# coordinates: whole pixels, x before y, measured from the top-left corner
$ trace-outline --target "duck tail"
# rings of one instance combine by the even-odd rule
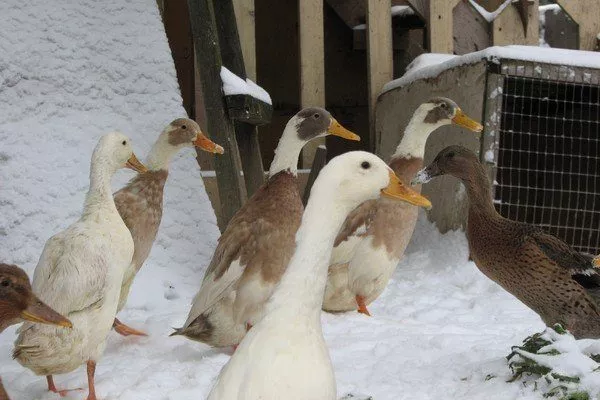
[[[168,336],[171,337],[180,335],[184,335],[185,328],[181,327],[183,328],[171,328],[175,331]]]

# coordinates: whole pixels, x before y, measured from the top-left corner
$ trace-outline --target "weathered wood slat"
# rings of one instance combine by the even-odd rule
[[[248,95],[229,95],[225,97],[230,118],[240,122],[253,125],[262,125],[270,122],[272,117],[273,109],[271,105]]]
[[[233,124],[226,113],[220,76],[221,64],[221,55],[216,28],[215,15],[212,0],[188,0],[193,39],[195,48],[196,65],[201,80],[203,96],[205,104],[207,130],[213,140],[224,147],[226,153],[213,159],[217,177],[220,201],[222,205],[221,216],[218,222],[222,231],[233,215],[242,205],[246,198],[246,194],[241,174],[241,162]]]
[[[217,30],[221,49],[222,64],[232,72],[242,78],[246,79],[246,74],[233,3],[232,0],[215,0],[214,4]],[[251,196],[264,182],[264,172],[257,131],[256,127],[245,122],[235,121],[235,128],[237,143],[239,151],[242,155],[241,160],[247,192],[247,196]],[[253,107],[260,111],[261,107]],[[229,115],[231,119],[235,116]],[[261,123],[269,122],[263,120]]]

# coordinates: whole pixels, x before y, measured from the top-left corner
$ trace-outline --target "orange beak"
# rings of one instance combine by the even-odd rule
[[[481,132],[483,130],[483,126],[479,123],[472,119],[468,116],[459,108],[456,113],[452,120],[453,123],[477,133]]]
[[[68,328],[72,328],[72,322],[58,313],[34,296],[33,296],[29,305],[20,315],[22,319],[33,322],[54,325],[60,326]]]
[[[596,256],[593,260],[593,263],[594,267],[599,268],[600,268],[600,255]]]
[[[360,137],[354,133],[343,127],[335,118],[331,117],[331,121],[328,129],[328,133],[332,135],[341,137],[348,140],[356,141],[360,141]]]
[[[432,204],[428,199],[411,189],[398,178],[391,169],[389,172],[389,185],[381,191],[383,197],[384,196],[390,198],[404,201],[416,206],[423,207],[426,209],[432,209]]]
[[[125,164],[125,167],[133,170],[138,172],[139,173],[144,173],[148,171],[148,170],[137,158],[133,152],[132,154]]]
[[[195,140],[193,142],[194,146],[198,147],[204,150],[211,153],[221,154],[225,153],[223,147],[213,142],[204,135],[202,133],[198,133]]]

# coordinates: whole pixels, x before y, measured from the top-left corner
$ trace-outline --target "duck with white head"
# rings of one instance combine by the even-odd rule
[[[83,364],[87,364],[89,394],[86,400],[96,400],[94,380],[96,363],[103,353],[107,336],[111,329],[116,311],[124,273],[131,261],[134,250],[134,244],[130,233],[119,214],[114,203],[110,181],[116,170],[127,167],[139,172],[147,172],[146,167],[139,162],[132,149],[130,139],[121,133],[115,132],[102,136],[92,154],[89,189],[80,219],[61,232],[51,237],[46,243],[34,273],[32,288],[39,299],[70,320],[73,326],[70,330],[27,322],[22,326],[15,344],[14,357],[20,364],[37,374],[46,376],[49,390],[64,395],[67,391],[56,389],[52,375],[69,373]]]
[[[323,168],[315,182],[295,240],[295,250],[279,284],[265,307],[264,316],[247,334],[230,360],[224,367],[208,398],[210,400],[336,400],[336,386],[333,368],[323,336],[321,324],[321,310],[332,246],[337,233],[349,212],[364,201],[384,196],[416,205],[430,207],[430,202],[403,184],[383,161],[373,154],[357,151],[344,154],[333,159]]]

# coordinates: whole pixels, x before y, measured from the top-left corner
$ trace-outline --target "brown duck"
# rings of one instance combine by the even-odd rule
[[[33,294],[28,276],[22,269],[14,265],[0,263],[0,333],[9,326],[20,323],[24,320],[41,323],[51,324],[70,328],[72,325],[70,321],[59,314],[42,302]],[[8,396],[4,389],[0,379],[0,400],[8,400]]]
[[[600,281],[598,261],[577,252],[561,240],[538,227],[507,219],[498,214],[493,205],[490,184],[485,170],[474,153],[462,146],[450,146],[441,151],[430,165],[418,173],[412,184],[425,183],[433,177],[448,174],[461,179],[467,190],[469,201],[467,236],[471,257],[479,269],[488,277],[500,285],[537,313],[548,327],[559,322],[577,338],[600,338]]]
[[[157,234],[162,217],[163,205],[163,191],[168,175],[169,164],[172,157],[185,147],[196,147],[211,153],[223,154],[223,148],[209,140],[203,133],[200,127],[195,121],[184,118],[178,118],[167,125],[155,142],[146,160],[148,171],[144,173],[140,173],[125,186],[114,194],[114,201],[119,213],[132,236],[134,243],[134,254],[131,262],[124,275],[117,312],[121,311],[125,305],[133,282],[135,277],[148,257]],[[113,326],[116,332],[124,336],[134,335],[145,336],[145,333],[130,327],[115,318]]]
[[[217,347],[236,345],[242,340],[248,328],[261,318],[265,304],[275,289],[295,249],[295,236],[301,221],[303,207],[297,185],[297,166],[300,153],[304,145],[315,138],[334,135],[353,140],[359,140],[358,136],[342,127],[325,109],[314,107],[303,109],[289,120],[285,128],[275,152],[275,156],[270,167],[269,178],[237,212],[228,224],[220,239],[184,326],[175,330],[172,335],[179,335]]]

